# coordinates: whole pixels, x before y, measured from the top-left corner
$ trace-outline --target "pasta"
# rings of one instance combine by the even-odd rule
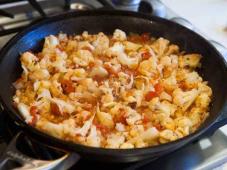
[[[177,140],[194,132],[203,122],[209,114],[209,105],[211,101],[212,91],[207,82],[203,80],[196,70],[200,65],[201,54],[190,54],[180,51],[178,46],[170,43],[167,39],[161,38],[155,39],[147,33],[126,35],[124,31],[116,29],[112,35],[106,35],[102,32],[92,35],[85,31],[80,35],[71,36],[61,33],[54,35],[47,36],[42,49],[39,53],[25,52],[20,57],[21,64],[23,71],[20,78],[13,84],[16,90],[13,100],[16,107],[29,125],[60,139],[94,147],[113,148],[125,149],[152,146]]]

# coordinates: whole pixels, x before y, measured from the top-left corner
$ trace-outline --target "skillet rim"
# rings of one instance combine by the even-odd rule
[[[40,138],[47,140],[51,140],[50,143],[60,145],[65,145],[58,148],[66,148],[71,151],[76,152],[84,152],[86,149],[86,153],[90,154],[94,154],[114,156],[120,156],[118,155],[130,157],[148,154],[157,153],[161,151],[165,151],[171,147],[172,149],[178,143],[180,147],[194,140],[201,135],[213,125],[215,124],[217,120],[222,114],[227,104],[227,96],[226,94],[224,104],[221,109],[219,113],[215,114],[214,120],[208,125],[200,128],[193,133],[187,136],[172,142],[168,142],[168,143],[155,146],[149,146],[144,148],[122,149],[97,148],[84,145],[62,140],[47,134],[29,125],[17,114],[13,111],[7,107],[4,101],[0,95],[0,101],[4,108],[8,113],[12,119],[16,121],[24,131],[36,136],[35,138]],[[2,61],[8,51],[11,47],[11,44],[17,43],[17,41],[29,32],[33,31],[35,29],[40,26],[43,26],[47,24],[65,19],[65,17],[70,18],[84,16],[98,16],[102,15],[115,16],[122,16],[135,17],[139,19],[147,20],[169,25],[173,25],[190,33],[193,34],[204,41],[209,47],[212,50],[216,53],[226,71],[227,69],[227,64],[224,58],[217,50],[213,45],[209,43],[209,41],[193,31],[179,24],[160,17],[152,16],[144,14],[128,11],[123,11],[119,10],[115,11],[103,10],[95,10],[89,11],[75,11],[64,13],[46,18],[26,28],[22,31],[18,33],[12,38],[8,41],[6,45],[1,49],[0,54],[1,58],[0,59],[0,66],[2,63]],[[38,141],[42,142],[38,139]]]

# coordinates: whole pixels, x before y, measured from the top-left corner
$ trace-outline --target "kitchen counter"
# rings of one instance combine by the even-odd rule
[[[162,2],[177,14],[182,17],[188,20],[204,34],[207,38],[212,39],[220,43],[226,47],[227,49],[227,0],[192,0],[188,1],[176,0],[161,0]]]

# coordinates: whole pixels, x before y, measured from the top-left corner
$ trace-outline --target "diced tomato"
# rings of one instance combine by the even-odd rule
[[[36,106],[32,106],[31,105],[30,110],[31,115],[35,115],[38,114],[38,108]]]
[[[185,91],[187,88],[186,84],[184,82],[180,82],[179,85],[180,88]]]
[[[150,122],[150,119],[147,117],[149,116],[143,115],[143,121],[142,119],[143,123],[147,124],[146,123]]]
[[[142,59],[145,60],[149,59],[151,56],[151,54],[147,51],[143,53],[142,54]]]
[[[162,85],[160,84],[162,83],[158,83],[154,85],[155,91],[159,96],[163,91],[164,90]]]
[[[155,97],[159,96],[163,91],[164,90],[162,85],[160,84],[162,83],[158,83],[154,85],[154,87],[155,91],[151,91],[146,94],[145,96],[145,100],[149,101],[153,99]]]
[[[75,91],[75,87],[73,87],[73,82],[70,80],[62,80],[61,82],[61,86],[63,90],[64,93],[67,94],[68,94]]]
[[[126,115],[125,117],[126,113],[125,110],[121,109],[120,109],[118,114],[114,117],[114,122],[119,123],[125,124],[126,125],[127,124],[126,119]]]
[[[142,41],[146,42],[146,41],[150,40],[150,34],[148,33],[144,33],[140,35],[142,36],[141,37]]]
[[[158,130],[163,130],[163,128],[160,123],[159,124],[155,124],[154,127]]]
[[[50,106],[51,110],[51,114],[52,113],[57,116],[61,116],[62,114],[59,107],[56,103],[51,102]]]
[[[35,126],[36,123],[38,119],[37,115],[33,115],[32,118],[32,119],[29,123],[29,125],[34,126]]]
[[[101,131],[102,135],[106,136],[109,132],[110,134],[110,129],[104,125],[97,123],[95,123],[96,128]]]
[[[145,96],[145,100],[148,101],[152,100],[153,98],[158,96],[156,92],[155,91],[152,91],[148,92]]]
[[[89,65],[90,69],[91,68],[95,66],[95,63],[94,62],[90,62]]]

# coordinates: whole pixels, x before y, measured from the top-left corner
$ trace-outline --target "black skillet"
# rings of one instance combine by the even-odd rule
[[[10,116],[21,128],[20,129],[33,138],[44,144],[80,154],[84,158],[108,162],[130,162],[142,160],[148,158],[158,157],[171,152],[195,140],[209,130],[215,130],[227,123],[227,66],[225,60],[213,46],[209,42],[199,35],[188,29],[173,22],[163,19],[132,12],[116,11],[78,11],[59,15],[45,19],[27,28],[10,40],[0,53],[0,75],[1,79],[0,86],[0,91],[1,101],[4,108]],[[202,62],[202,67],[199,71],[204,79],[208,81],[213,91],[213,97],[210,111],[210,115],[207,119],[196,132],[179,140],[158,146],[135,149],[111,149],[95,148],[64,141],[41,132],[26,124],[16,109],[12,106],[12,97],[15,91],[11,84],[20,76],[22,70],[20,66],[19,57],[21,53],[28,50],[38,52],[42,47],[44,37],[53,34],[57,34],[61,31],[68,34],[81,34],[85,29],[90,33],[97,33],[101,31],[107,34],[111,34],[117,28],[121,29],[127,32],[141,33],[148,32],[155,37],[163,37],[168,39],[173,43],[177,44],[183,50],[189,53],[197,52],[203,55]]]

